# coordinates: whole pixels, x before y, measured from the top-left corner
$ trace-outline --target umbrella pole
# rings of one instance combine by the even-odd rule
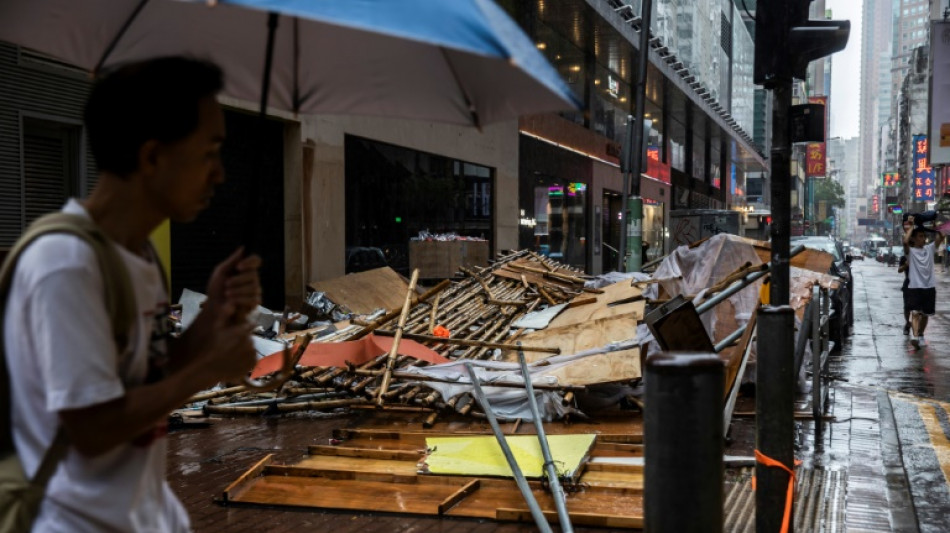
[[[517,484],[533,517],[538,528],[543,533],[553,533],[551,528],[516,460],[510,448],[487,399],[482,389],[478,378],[470,361],[466,361],[464,364],[473,385],[475,395],[485,414],[507,461]]]
[[[532,381],[523,350],[518,349],[518,356],[529,405],[531,411],[542,453],[545,468],[552,494],[557,510],[562,532],[567,533],[573,533],[573,530],[568,510],[566,506],[566,497],[558,477],[546,435],[534,392]]]

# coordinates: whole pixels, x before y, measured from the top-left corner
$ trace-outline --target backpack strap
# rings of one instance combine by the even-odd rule
[[[38,238],[51,233],[66,233],[78,237],[91,246],[97,258],[103,280],[105,305],[120,359],[129,345],[129,331],[137,313],[135,298],[130,276],[124,262],[115,246],[101,231],[92,220],[84,216],[57,212],[43,216],[33,222],[15,244],[0,268],[0,328],[4,327],[6,304],[12,284],[17,261],[24,250]],[[12,404],[10,396],[10,377],[6,362],[5,343],[0,341],[0,400],[4,400],[8,408],[0,408],[0,457],[15,453],[12,431]],[[33,481],[36,486],[45,486],[68,447],[64,431],[60,424],[53,443],[46,453]]]

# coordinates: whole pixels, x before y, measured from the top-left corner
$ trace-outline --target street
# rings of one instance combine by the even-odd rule
[[[950,491],[947,484],[950,471],[950,424],[948,418],[950,389],[950,274],[943,274],[938,264],[937,313],[931,320],[926,333],[928,346],[915,351],[902,331],[903,324],[901,286],[902,276],[896,269],[870,259],[853,263],[855,320],[853,333],[839,354],[831,358],[830,373],[837,379],[832,387],[831,414],[835,417],[822,436],[806,440],[800,458],[816,467],[848,470],[846,522],[848,530],[893,531],[950,531]]]
[[[832,381],[828,416],[819,432],[810,418],[797,420],[796,458],[803,461],[798,470],[799,490],[796,497],[796,530],[803,531],[941,532],[950,530],[950,491],[947,480],[950,473],[950,332],[950,274],[939,273],[937,312],[927,331],[928,346],[915,352],[902,332],[901,276],[894,269],[871,259],[853,263],[855,320],[852,336],[830,361]],[[346,524],[345,531],[529,531],[534,527],[488,520],[472,521],[445,518],[300,509],[220,507],[211,500],[266,453],[275,453],[283,461],[296,462],[307,445],[326,443],[334,427],[355,427],[368,422],[362,414],[335,416],[215,419],[211,428],[172,432],[169,472],[174,487],[192,515],[196,531],[248,531],[293,529],[303,526]],[[751,468],[726,469],[726,531],[754,531],[754,495],[750,484]],[[725,454],[737,457],[751,457],[754,449],[754,418],[735,417]],[[389,427],[414,427],[417,422],[393,421]],[[811,412],[803,402],[795,410]]]

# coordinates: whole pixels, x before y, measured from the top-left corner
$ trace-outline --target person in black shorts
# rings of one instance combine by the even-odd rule
[[[935,314],[936,278],[934,270],[934,252],[937,247],[942,245],[944,238],[943,233],[937,232],[934,241],[928,243],[925,229],[914,224],[914,215],[907,218],[910,225],[906,228],[903,241],[908,248],[907,260],[909,284],[906,293],[907,304],[910,309],[910,319],[912,327],[910,342],[916,350],[925,345],[924,332],[927,326],[929,316]]]

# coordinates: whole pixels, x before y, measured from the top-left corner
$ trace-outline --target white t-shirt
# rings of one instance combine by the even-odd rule
[[[934,257],[935,243],[931,242],[919,248],[909,247],[908,263],[909,281],[908,288],[916,289],[923,288],[935,288],[936,282],[934,271]]]
[[[138,314],[129,336],[129,345],[120,376],[114,338],[104,302],[103,282],[94,251],[77,236],[54,234],[40,237],[20,256],[7,305],[3,339],[10,369],[14,443],[28,476],[35,473],[59,426],[58,411],[96,405],[123,397],[126,386],[144,383],[151,361],[164,356],[164,337],[152,339],[155,319],[166,312],[168,300],[158,266],[117,245],[129,272],[135,292]],[[70,448],[51,480],[33,531],[75,533],[111,531],[134,532],[178,532],[191,530],[187,514],[165,480],[166,438],[159,436],[122,444],[92,459]],[[71,199],[62,210],[68,213],[89,215],[77,201]]]

